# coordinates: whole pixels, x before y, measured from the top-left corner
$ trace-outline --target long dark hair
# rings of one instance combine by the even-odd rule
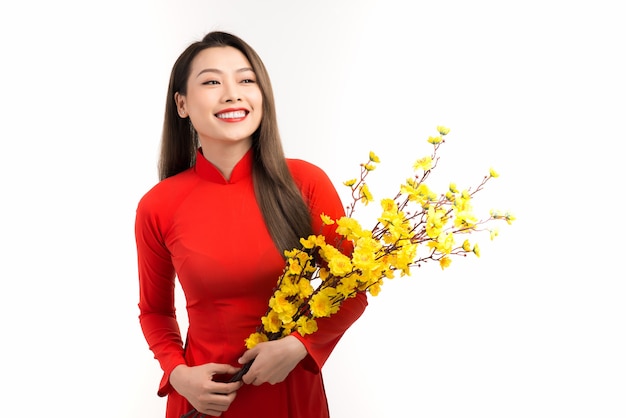
[[[175,93],[185,95],[192,62],[198,53],[207,48],[229,46],[237,49],[248,59],[256,75],[258,84],[262,93],[263,114],[259,128],[252,134],[252,144],[254,156],[253,167],[253,175],[256,197],[266,224],[276,246],[281,252],[300,246],[299,239],[308,236],[312,231],[310,212],[288,169],[279,133],[272,88],[267,70],[257,53],[244,41],[235,35],[218,31],[208,33],[201,41],[193,43],[186,48],[176,61],[171,72],[166,102],[159,165],[159,178],[163,180],[194,166],[199,142],[197,134],[191,125],[189,118],[181,118],[178,114],[175,99]]]

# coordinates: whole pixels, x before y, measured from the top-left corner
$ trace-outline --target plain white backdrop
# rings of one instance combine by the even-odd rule
[[[623,15],[616,1],[461,1],[411,2],[372,0],[350,1],[130,1],[84,2],[62,1],[5,2],[0,8],[1,67],[0,150],[2,266],[0,317],[2,322],[0,415],[139,418],[163,417],[164,401],[155,395],[161,372],[139,330],[133,222],[137,200],[157,181],[156,164],[168,73],[180,51],[212,29],[227,30],[243,37],[259,52],[271,74],[287,156],[309,160],[326,170],[347,202],[343,181],[357,175],[359,164],[373,149],[383,160],[371,183],[376,198],[391,195],[408,174],[413,161],[431,151],[425,140],[440,123],[451,128],[433,184],[474,186],[492,165],[501,175],[477,199],[477,210],[510,209],[519,220],[493,241],[481,240],[482,258],[456,259],[446,272],[431,264],[385,285],[361,319],[346,334],[323,369],[333,418],[585,417],[622,418],[626,416],[626,288],[623,264],[623,149],[626,114]]]

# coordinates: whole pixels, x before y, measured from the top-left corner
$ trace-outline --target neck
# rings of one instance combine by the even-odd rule
[[[239,141],[235,143],[230,143],[226,144],[220,143],[217,144],[213,142],[209,143],[201,143],[202,151],[203,156],[217,168],[226,180],[230,180],[232,172],[235,166],[248,151],[251,146],[251,140],[249,141]]]

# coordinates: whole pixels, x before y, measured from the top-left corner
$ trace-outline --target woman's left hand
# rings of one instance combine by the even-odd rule
[[[307,354],[306,348],[299,339],[293,336],[287,336],[278,340],[259,343],[253,348],[245,352],[239,360],[239,364],[245,364],[253,360],[255,361],[242,379],[244,383],[257,386],[266,383],[275,384],[283,381],[296,366]]]

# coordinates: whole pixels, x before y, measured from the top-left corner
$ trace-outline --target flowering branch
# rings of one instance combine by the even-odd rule
[[[380,199],[382,211],[372,229],[365,229],[354,217],[359,205],[365,206],[375,201],[366,181],[381,159],[371,151],[367,162],[361,164],[360,177],[344,182],[351,190],[352,201],[346,208],[346,215],[336,220],[322,214],[322,222],[327,225],[336,225],[336,233],[344,240],[350,241],[353,249],[349,256],[340,251],[342,243],[328,244],[324,235],[313,235],[300,239],[301,247],[285,251],[286,263],[259,327],[244,342],[249,349],[262,342],[275,340],[296,332],[304,336],[317,331],[316,318],[328,317],[338,312],[343,302],[363,291],[377,297],[385,280],[411,274],[411,269],[429,261],[437,261],[443,270],[451,265],[453,256],[465,256],[470,253],[480,257],[480,248],[468,238],[474,232],[488,231],[492,240],[498,233],[498,229],[487,227],[498,220],[510,224],[516,219],[511,213],[492,210],[486,219],[478,219],[473,212],[472,200],[498,173],[492,169],[474,189],[459,190],[455,183],[450,183],[446,193],[436,194],[425,183],[439,162],[438,151],[450,129],[438,125],[438,135],[429,137],[428,141],[433,147],[432,153],[415,161],[413,165],[414,174],[403,183],[394,197]],[[251,365],[250,361],[230,381],[239,381]],[[460,243],[455,239],[460,236],[464,238]],[[199,417],[202,415],[185,415],[185,417]]]
[[[364,229],[354,217],[358,205],[367,205],[374,201],[366,180],[380,161],[375,152],[370,152],[368,161],[361,164],[360,177],[343,183],[351,189],[352,201],[347,207],[346,217],[334,220],[322,214],[322,221],[327,225],[336,225],[336,233],[353,244],[353,250],[350,256],[344,254],[336,246],[326,243],[324,235],[312,235],[300,240],[302,247],[285,252],[286,265],[258,329],[245,340],[249,349],[261,342],[277,339],[296,331],[302,335],[314,333],[317,329],[315,318],[327,317],[337,312],[344,301],[360,292],[367,292],[374,296],[378,295],[385,279],[391,279],[397,275],[410,275],[412,268],[431,260],[437,261],[442,269],[449,267],[455,254],[464,256],[470,253],[480,256],[478,243],[472,244],[468,237],[458,244],[454,237],[489,230],[493,239],[497,234],[497,229],[486,229],[487,225],[496,221],[506,221],[509,225],[516,218],[508,212],[492,211],[487,219],[479,219],[474,215],[471,200],[490,180],[499,176],[492,168],[475,189],[460,190],[451,182],[446,192],[439,195],[430,190],[425,181],[431,175],[439,160],[438,151],[449,131],[446,127],[438,126],[438,135],[429,137],[428,142],[434,146],[432,154],[417,160],[413,165],[414,175],[406,180],[394,197],[380,199],[382,211],[373,229]],[[319,283],[314,288],[312,282]]]

